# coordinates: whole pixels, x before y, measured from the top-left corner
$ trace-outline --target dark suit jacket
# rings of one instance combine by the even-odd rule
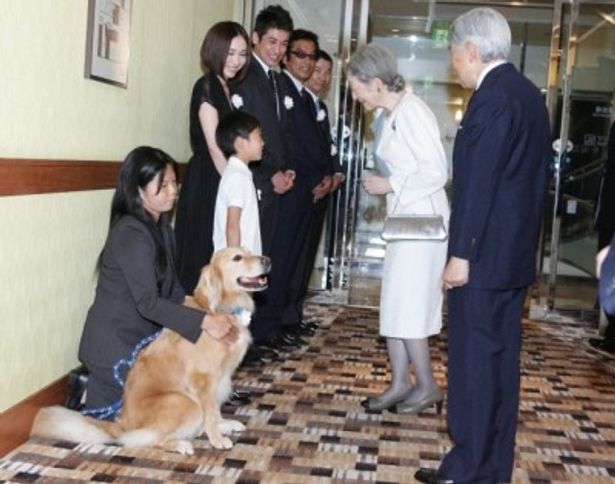
[[[281,73],[280,78],[285,90],[293,101],[293,108],[288,111],[292,121],[292,138],[294,162],[296,174],[295,185],[291,191],[284,195],[284,203],[300,201],[310,204],[313,197],[311,190],[321,182],[324,176],[331,173],[329,154],[330,150],[328,143],[317,123],[315,113],[311,111],[292,80],[286,73]]]
[[[330,148],[329,152],[330,168],[330,173],[342,173],[342,168],[339,161],[339,157],[337,154],[337,149],[332,140],[331,131],[328,109],[326,105],[323,101],[319,100],[318,103],[318,108],[322,110],[325,114],[325,118],[318,122],[321,131],[326,140],[327,144]]]
[[[155,250],[153,238],[143,223],[128,214],[115,223],[109,234],[100,259],[99,277],[94,301],[88,313],[79,348],[79,358],[83,363],[110,368],[119,360],[129,356],[137,343],[163,327],[168,327],[194,343],[201,334],[202,312],[182,306],[185,294],[177,278],[175,267],[171,258],[162,279],[161,287],[158,287],[154,264]],[[167,253],[173,254],[173,232],[166,218],[160,223],[167,246]]]
[[[599,249],[609,244],[611,237],[615,231],[615,122],[611,126],[608,139],[607,156],[603,171],[600,190],[597,202],[597,209],[595,225],[599,233]]]
[[[251,59],[247,75],[242,81],[233,85],[233,91],[241,96],[244,105],[241,109],[256,117],[260,123],[265,146],[262,161],[249,165],[253,171],[255,186],[262,191],[264,196],[272,193],[273,187],[270,178],[279,170],[293,169],[293,163],[290,137],[291,133],[290,119],[283,99],[289,94],[285,92],[279,73],[274,74],[277,80],[278,94],[280,105],[280,119],[278,119],[275,103],[268,77],[258,60]]]
[[[551,152],[551,135],[545,103],[538,89],[511,64],[506,62],[489,72],[471,99],[456,136],[453,157],[453,190],[449,240],[449,255],[470,260],[469,287],[504,289],[528,286],[535,281],[536,273],[536,253],[538,236],[543,215]]]

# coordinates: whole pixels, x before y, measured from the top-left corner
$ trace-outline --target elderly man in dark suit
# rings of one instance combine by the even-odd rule
[[[476,8],[458,17],[451,26],[451,63],[463,87],[475,89],[458,131],[453,152],[453,192],[449,239],[449,260],[444,273],[444,283],[448,291],[448,425],[454,446],[444,458],[438,470],[421,468],[414,476],[419,482],[491,484],[511,481],[513,467],[520,385],[521,320],[527,288],[536,278],[536,253],[547,185],[551,135],[546,107],[538,89],[506,61],[511,46],[511,31],[504,17],[492,8]]]
[[[598,252],[609,245],[615,231],[615,123],[613,123],[609,131],[607,149],[607,157],[605,161],[599,194],[597,200],[595,226],[598,233]],[[608,322],[605,329],[604,338],[590,338],[589,342],[592,347],[615,355],[615,314],[605,314]]]
[[[259,208],[263,253],[271,257],[273,268],[282,264],[272,248],[277,227],[281,196],[293,189],[295,174],[291,149],[291,125],[289,97],[280,78],[279,64],[286,52],[290,34],[293,29],[293,22],[288,12],[279,5],[265,7],[257,16],[252,34],[253,53],[247,76],[238,84],[233,87],[237,107],[257,117],[260,123],[265,146],[262,160],[252,167],[259,200]],[[264,299],[257,298],[257,309],[252,321],[251,329],[256,345],[268,344],[277,339],[279,330],[274,319],[270,315],[270,297],[267,293]],[[262,356],[277,357],[271,351],[252,347],[248,354],[248,360],[259,363]],[[283,343],[297,347],[297,343],[289,339]]]

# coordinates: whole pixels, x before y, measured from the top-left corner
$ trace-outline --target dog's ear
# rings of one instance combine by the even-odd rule
[[[202,309],[214,312],[219,304],[221,292],[221,275],[219,269],[211,264],[202,269],[200,278],[194,293],[194,298]]]

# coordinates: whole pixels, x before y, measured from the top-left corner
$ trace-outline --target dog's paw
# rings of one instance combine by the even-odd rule
[[[241,432],[246,430],[246,426],[241,422],[237,420],[226,419],[221,421],[218,425],[218,429],[222,435],[227,435],[234,432]]]
[[[176,443],[175,447],[175,451],[182,455],[186,455],[190,456],[194,455],[194,448],[191,442],[186,440],[177,440]]]
[[[230,449],[234,446],[232,440],[227,437],[221,436],[213,438],[209,438],[210,442],[214,448],[219,449]]]

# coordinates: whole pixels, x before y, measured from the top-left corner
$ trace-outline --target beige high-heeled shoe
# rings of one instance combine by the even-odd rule
[[[440,388],[436,388],[435,390],[417,402],[407,403],[398,403],[390,408],[389,410],[394,413],[406,415],[418,415],[424,410],[432,405],[435,405],[437,414],[441,416],[444,399],[444,394]]]
[[[369,410],[381,410],[388,409],[393,406],[401,402],[407,398],[413,389],[411,388],[400,395],[396,395],[388,399],[383,400],[376,397],[372,397],[365,399],[360,402],[363,407]]]

